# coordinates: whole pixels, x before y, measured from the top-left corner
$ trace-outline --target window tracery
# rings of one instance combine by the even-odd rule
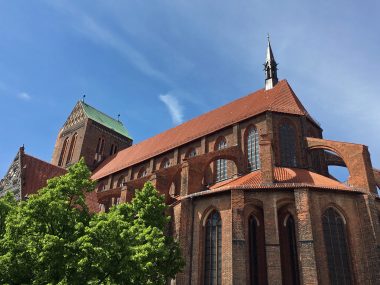
[[[217,211],[213,211],[209,216],[206,221],[205,226],[205,251],[204,278],[204,285],[217,285],[221,284],[222,257],[222,224],[220,215]]]
[[[225,159],[217,159],[215,163],[216,163],[216,182],[222,181],[227,179],[227,160]],[[227,143],[225,139],[226,138],[221,138],[218,143],[216,149],[219,150],[223,149],[227,147]]]
[[[247,150],[248,164],[248,168],[250,171],[254,171],[258,169],[260,169],[260,161],[259,142],[259,138],[257,129],[253,127],[251,127],[248,132],[247,138],[246,140]]]
[[[347,236],[345,222],[342,216],[334,209],[330,207],[324,213],[322,219],[323,228],[323,232],[326,250],[328,265],[329,272],[330,284],[334,285],[337,284],[342,284],[347,285],[352,284],[351,276],[349,252],[347,241]]]

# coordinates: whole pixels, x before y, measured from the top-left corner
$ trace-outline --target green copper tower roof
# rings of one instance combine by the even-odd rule
[[[129,134],[127,130],[121,122],[109,116],[98,110],[87,104],[82,101],[79,102],[82,106],[85,113],[88,118],[122,135],[131,139],[132,139]]]

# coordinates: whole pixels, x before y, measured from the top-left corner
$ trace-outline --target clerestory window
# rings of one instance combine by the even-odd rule
[[[247,146],[248,168],[250,171],[254,171],[258,169],[260,169],[260,161],[259,142],[259,138],[257,129],[252,127],[253,128],[250,128],[248,132],[246,144]]]
[[[216,182],[222,181],[227,179],[227,160],[225,159],[219,159],[217,160],[216,161]],[[227,143],[225,139],[226,138],[221,138],[218,143],[216,149],[219,150],[223,149],[227,147]]]

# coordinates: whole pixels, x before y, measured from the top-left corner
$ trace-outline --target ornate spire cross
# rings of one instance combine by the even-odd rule
[[[273,52],[271,46],[269,35],[269,34],[267,36],[268,43],[266,55],[266,61],[264,65],[265,77],[266,75],[265,82],[265,90],[267,90],[271,89],[278,83],[277,72],[277,64],[274,58]]]

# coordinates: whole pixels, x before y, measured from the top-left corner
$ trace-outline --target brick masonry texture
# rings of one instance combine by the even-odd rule
[[[260,258],[265,284],[285,284],[291,273],[283,266],[291,261],[284,247],[284,238],[280,234],[288,215],[292,216],[295,222],[295,233],[297,272],[300,284],[330,284],[330,279],[322,222],[323,213],[331,207],[340,213],[344,219],[348,245],[351,280],[353,284],[380,284],[379,269],[379,224],[380,202],[376,192],[379,174],[372,167],[367,147],[362,145],[322,139],[322,130],[299,103],[300,112],[286,111],[288,99],[280,103],[281,113],[274,103],[262,113],[242,118],[227,126],[228,118],[220,117],[220,130],[206,125],[202,129],[210,128],[209,132],[184,143],[171,142],[172,147],[162,151],[158,138],[172,135],[172,130],[186,128],[187,123],[151,139],[158,144],[156,148],[145,142],[125,150],[114,158],[109,159],[95,170],[93,178],[98,179],[98,183],[109,187],[98,192],[99,203],[112,204],[111,200],[120,195],[120,202],[130,201],[133,197],[135,189],[141,188],[146,181],[151,181],[164,196],[171,210],[172,220],[171,234],[179,241],[186,264],[185,269],[170,283],[175,284],[203,284],[205,260],[205,222],[209,214],[215,210],[219,212],[222,220],[222,284],[255,284],[251,279],[249,246],[250,242],[248,220],[251,214],[262,218],[265,240]],[[296,133],[295,142],[296,168],[286,168],[281,165],[281,139],[278,127],[284,123],[293,125]],[[247,131],[253,127],[258,130],[259,136],[261,169],[252,172],[248,170]],[[350,176],[346,185],[328,176],[328,165],[338,165],[348,167]],[[216,162],[220,159],[227,159],[227,181],[216,181]],[[127,177],[124,186],[118,189],[113,186],[121,175]],[[219,150],[215,147],[223,137],[227,143],[226,148]],[[170,165],[163,170],[161,163],[169,159]],[[137,178],[141,169],[146,169],[145,177]],[[192,157],[186,156],[192,149],[197,154]],[[293,93],[289,91],[294,102],[299,102]],[[273,88],[282,88],[279,94],[284,91],[284,84]],[[217,113],[229,108],[223,106],[221,111],[211,111]],[[278,94],[275,90],[267,95]],[[148,148],[140,150],[143,145]],[[134,149],[139,151],[133,155]],[[133,157],[127,158],[130,153]],[[236,108],[240,107],[234,102]]]
[[[380,201],[375,189],[380,183],[380,172],[372,167],[368,148],[363,145],[323,139],[322,130],[304,108],[286,81],[281,81],[272,89],[267,91],[263,89],[249,95],[133,146],[131,140],[119,135],[89,119],[80,121],[59,133],[52,160],[57,166],[65,138],[78,134],[73,156],[72,163],[83,157],[93,171],[92,179],[97,180],[97,190],[85,198],[92,211],[107,211],[112,205],[132,201],[136,189],[140,189],[149,180],[165,198],[171,217],[170,233],[179,242],[186,264],[183,270],[169,284],[204,284],[205,256],[205,223],[211,212],[219,211],[222,227],[221,248],[221,284],[255,284],[252,266],[252,237],[249,233],[249,219],[254,217],[256,221],[256,230],[263,234],[256,241],[260,284],[285,284],[294,277],[289,269],[290,264],[297,264],[295,272],[300,284],[331,284],[322,218],[327,209],[334,208],[344,222],[348,252],[350,278],[353,284],[380,284]],[[295,131],[294,143],[296,167],[287,167],[281,163],[281,140],[280,127],[283,123],[292,125]],[[249,172],[247,136],[249,128],[257,128],[261,169]],[[346,184],[329,177],[328,165],[347,166],[350,175]],[[217,164],[218,160],[227,160],[227,180],[216,181]],[[93,163],[99,137],[105,138],[104,156],[100,162]],[[113,142],[119,145],[118,154],[107,157]],[[215,147],[222,138],[227,142],[226,148],[219,150]],[[294,247],[289,249],[290,237],[294,237]],[[292,236],[289,224],[294,219],[294,230]]]

